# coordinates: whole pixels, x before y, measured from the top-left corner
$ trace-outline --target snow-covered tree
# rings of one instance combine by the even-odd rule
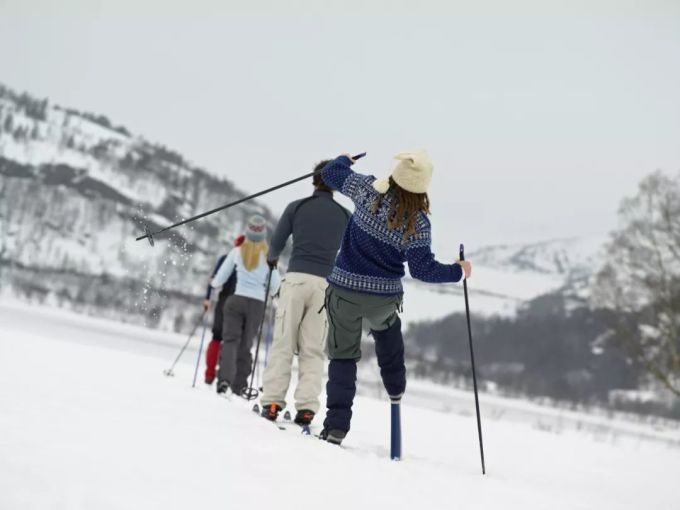
[[[634,359],[675,395],[680,395],[680,175],[673,177],[658,171],[642,179],[636,196],[624,199],[619,210],[620,227],[614,231],[607,246],[607,263],[598,275],[594,295],[597,305],[612,307],[618,312],[612,337],[622,343]]]
[[[4,125],[4,131],[10,133],[13,131],[13,116],[10,112],[5,118]]]

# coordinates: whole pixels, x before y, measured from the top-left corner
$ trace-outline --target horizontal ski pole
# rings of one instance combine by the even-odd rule
[[[139,241],[146,238],[153,247],[154,245],[154,237],[162,233],[177,227],[194,221],[240,204],[269,193],[311,177],[316,173],[312,172],[304,175],[248,196],[235,201],[213,209],[171,225],[154,232],[145,227],[145,234],[136,238]],[[355,161],[365,156],[366,152],[351,157]]]

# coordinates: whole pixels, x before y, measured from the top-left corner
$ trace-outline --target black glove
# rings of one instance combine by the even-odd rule
[[[278,259],[275,259],[271,260],[267,260],[267,263],[269,267],[273,270],[277,268],[278,263]]]

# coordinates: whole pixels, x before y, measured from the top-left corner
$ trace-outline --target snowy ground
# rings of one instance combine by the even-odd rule
[[[372,384],[364,385],[356,403],[354,425],[344,447],[338,448],[290,430],[283,432],[251,414],[250,404],[240,399],[224,400],[202,385],[195,389],[190,388],[195,350],[189,350],[174,379],[162,376],[185,337],[50,310],[0,301],[0,510],[79,509],[297,508],[558,509],[679,509],[677,481],[680,470],[680,431],[672,426],[652,427],[637,423],[610,422],[603,418],[562,412],[485,395],[481,395],[488,474],[481,477],[471,396],[428,384],[411,383],[403,408],[405,459],[399,463],[388,460],[388,403],[371,395],[378,393]],[[440,401],[450,412],[434,411]]]

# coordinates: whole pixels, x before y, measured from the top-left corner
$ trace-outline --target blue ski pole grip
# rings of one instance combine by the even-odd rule
[[[459,259],[461,260],[465,260],[464,255],[464,246],[461,242],[460,246],[459,255]]]

